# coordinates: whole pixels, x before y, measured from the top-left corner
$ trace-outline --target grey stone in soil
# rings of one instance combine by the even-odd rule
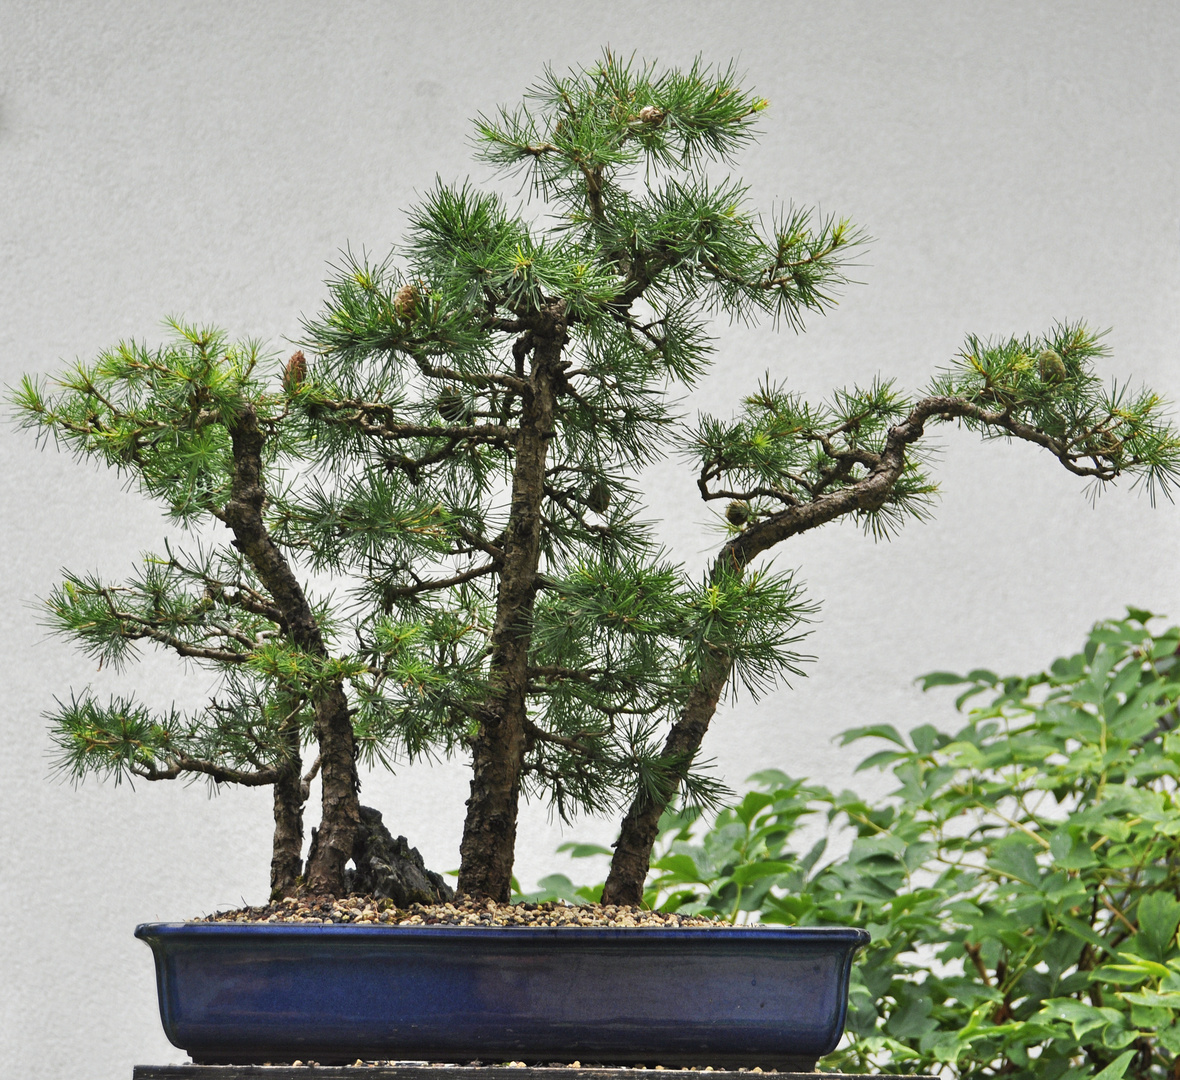
[[[411,848],[404,836],[394,837],[383,823],[382,814],[374,808],[360,806],[361,826],[357,834],[352,858],[357,868],[345,870],[346,892],[391,899],[398,908],[406,908],[415,903],[427,905],[452,901],[455,893],[439,874],[426,868],[417,848]]]

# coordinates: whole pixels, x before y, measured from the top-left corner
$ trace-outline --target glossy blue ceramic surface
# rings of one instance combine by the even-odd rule
[[[154,952],[162,1022],[169,1040],[199,1063],[240,1063],[315,1060],[323,1064],[361,1059],[558,1062],[685,1065],[811,1069],[816,1059],[834,1048],[843,1029],[852,954],[869,940],[865,931],[847,928],[733,928],[700,930],[604,928],[379,927],[336,924],[142,924],[135,932]]]

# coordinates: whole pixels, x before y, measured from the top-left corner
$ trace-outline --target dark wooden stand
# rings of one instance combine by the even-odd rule
[[[136,1065],[133,1071],[133,1080],[655,1080],[664,1071],[680,1080],[687,1080],[686,1073],[705,1077],[706,1070],[550,1067],[468,1066],[393,1064],[368,1066],[250,1065],[176,1065],[162,1066]],[[752,1080],[760,1075],[767,1075],[776,1080],[823,1080],[844,1075],[834,1074],[765,1071],[761,1074],[745,1071],[707,1070],[708,1080]],[[858,1080],[937,1080],[931,1076],[875,1074]]]

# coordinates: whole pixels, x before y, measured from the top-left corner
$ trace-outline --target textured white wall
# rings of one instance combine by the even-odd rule
[[[318,304],[326,264],[345,243],[382,253],[402,234],[406,208],[434,179],[485,175],[469,159],[469,117],[517,97],[542,66],[591,63],[602,43],[670,63],[734,58],[773,105],[741,167],[758,205],[789,198],[851,216],[876,238],[845,301],[804,335],[724,327],[709,407],[725,411],[768,369],[810,395],[883,372],[916,389],[967,335],[1038,331],[1065,317],[1112,329],[1110,371],[1180,397],[1179,18],[1174,4],[741,3],[367,3],[94,3],[0,5],[0,384],[92,355],[122,336],[156,339],[161,317],[174,312],[283,346]],[[179,918],[265,896],[270,804],[264,792],[236,792],[209,801],[202,786],[71,787],[53,778],[41,712],[72,689],[141,685],[156,702],[199,700],[210,678],[161,658],[122,679],[100,671],[39,628],[33,598],[46,593],[62,566],[120,576],[167,531],[158,513],[112,479],[8,429],[0,439],[0,761],[0,964],[0,1075],[88,1080],[127,1076],[133,1061],[183,1061],[159,1033],[149,951],[130,936],[137,921]],[[1090,507],[1077,481],[1029,446],[983,445],[946,434],[937,519],[876,547],[850,526],[831,526],[780,551],[778,565],[797,568],[824,609],[809,646],[820,658],[808,680],[719,716],[706,748],[731,783],[768,764],[842,786],[856,761],[830,739],[852,723],[953,723],[947,700],[918,695],[911,680],[931,668],[1030,670],[1079,644],[1090,623],[1131,603],[1180,616],[1179,511],[1117,488]],[[458,764],[369,778],[363,794],[440,869],[455,867],[466,777]],[[698,565],[712,543],[690,479],[673,464],[652,471],[652,500],[682,558]],[[525,883],[569,863],[551,856],[561,835],[540,806],[524,809],[517,870]],[[610,823],[585,822],[573,834],[606,838]]]

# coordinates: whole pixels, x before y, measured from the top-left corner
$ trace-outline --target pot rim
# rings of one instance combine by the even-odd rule
[[[870,942],[870,934],[864,929],[844,926],[816,927],[749,925],[687,928],[654,926],[632,927],[606,926],[516,926],[393,924],[258,922],[154,922],[138,924],[134,936],[143,940],[165,937],[309,936],[360,937],[382,934],[392,936],[422,938],[451,938],[460,937],[497,940],[533,938],[542,933],[565,939],[608,940],[620,938],[732,942],[736,940],[762,941],[837,942],[859,949]]]

